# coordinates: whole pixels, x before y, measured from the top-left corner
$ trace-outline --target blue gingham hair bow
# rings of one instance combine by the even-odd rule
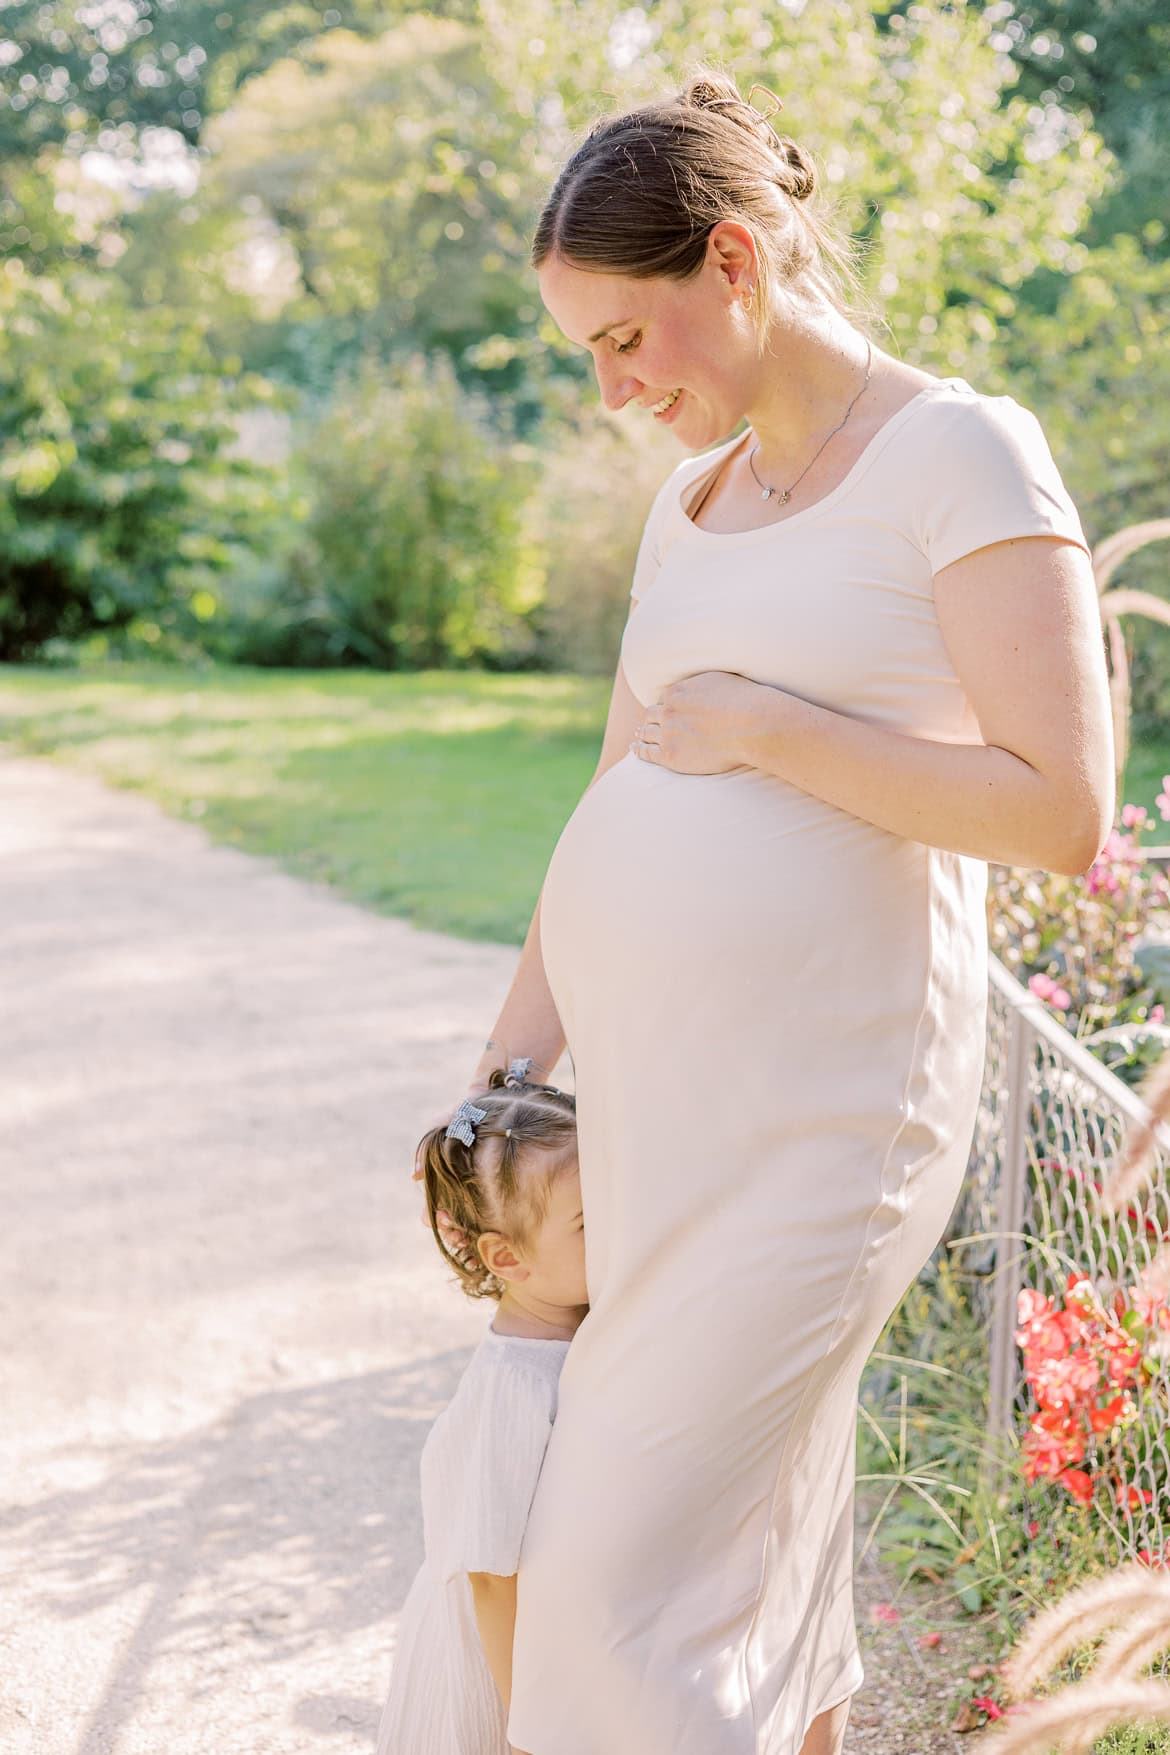
[[[469,1099],[463,1099],[458,1106],[446,1130],[446,1138],[456,1137],[469,1147],[475,1144],[475,1124],[483,1120],[489,1111],[474,1105]]]
[[[475,1142],[475,1126],[487,1116],[487,1110],[476,1106],[468,1099],[462,1099],[446,1130],[446,1138],[456,1137],[471,1148]],[[510,1062],[506,1077],[506,1082],[524,1083],[532,1063],[531,1057],[514,1059]]]

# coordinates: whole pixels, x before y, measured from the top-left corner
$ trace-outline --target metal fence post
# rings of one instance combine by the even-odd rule
[[[1012,1431],[1015,1394],[1019,1376],[1013,1335],[1017,1322],[1017,1297],[1023,1281],[1022,1265],[1024,1245],[1017,1238],[1023,1227],[1026,1204],[1031,1087],[1034,1032],[1021,1008],[1012,1007],[1008,1015],[1005,1066],[1006,1097],[1004,1114],[1003,1155],[996,1213],[997,1246],[989,1345],[989,1434],[994,1448]]]

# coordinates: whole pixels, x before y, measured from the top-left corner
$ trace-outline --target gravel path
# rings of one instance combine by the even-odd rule
[[[367,913],[167,818],[146,801],[49,763],[0,761],[0,1105],[5,1222],[0,1232],[0,1408],[0,1745],[7,1755],[368,1755],[392,1656],[396,1612],[422,1554],[417,1517],[417,1457],[429,1423],[448,1399],[487,1318],[449,1285],[423,1228],[409,1166],[415,1138],[463,1080],[512,978],[516,949],[461,941]],[[893,1591],[866,1567],[857,1580],[869,1670],[850,1750],[956,1750],[960,1739],[908,1736],[892,1722],[909,1692],[921,1699],[929,1670],[893,1628],[868,1629],[867,1604]]]

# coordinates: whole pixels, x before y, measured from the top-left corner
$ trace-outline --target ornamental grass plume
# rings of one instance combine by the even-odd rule
[[[1170,1054],[1165,1054],[1149,1071],[1135,1092],[1147,1108],[1146,1118],[1127,1129],[1117,1161],[1107,1172],[1105,1180],[1096,1194],[1103,1212],[1117,1214],[1127,1202],[1156,1185],[1157,1177],[1164,1173],[1158,1161],[1158,1145],[1167,1146],[1167,1125],[1170,1121]],[[1137,1276],[1137,1288],[1148,1299],[1170,1301],[1170,1237],[1166,1237],[1148,1264]]]
[[[1063,1755],[1088,1755],[1097,1739],[1116,1725],[1170,1725],[1170,1685],[1143,1677],[1139,1671],[1170,1646],[1170,1578],[1134,1562],[1074,1590],[1034,1618],[1001,1669],[1004,1685],[1016,1704],[988,1742],[989,1755],[1036,1755],[1055,1748]],[[1068,1684],[1043,1698],[1023,1699],[1073,1649],[1112,1629],[1087,1679]]]
[[[1147,1117],[1127,1130],[1120,1154],[1100,1192],[1100,1199],[1105,1210],[1116,1213],[1123,1204],[1147,1188],[1156,1169],[1156,1152],[1159,1130],[1170,1121],[1170,1053],[1163,1055],[1149,1070],[1134,1092],[1149,1111]]]
[[[988,1734],[987,1755],[1044,1755],[1055,1749],[1062,1755],[1090,1755],[1095,1743],[1111,1729],[1121,1725],[1133,1726],[1170,1724],[1170,1689],[1160,1683],[1127,1681],[1101,1685],[1091,1681],[1073,1685],[1042,1701],[1031,1702],[999,1722],[1002,1727]]]

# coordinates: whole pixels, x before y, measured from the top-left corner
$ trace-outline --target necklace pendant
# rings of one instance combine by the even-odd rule
[[[775,490],[771,487],[763,487],[761,494],[761,498],[765,501],[769,500],[772,496]]]
[[[780,503],[783,504],[787,504],[791,496],[791,490],[786,490],[781,494]]]

